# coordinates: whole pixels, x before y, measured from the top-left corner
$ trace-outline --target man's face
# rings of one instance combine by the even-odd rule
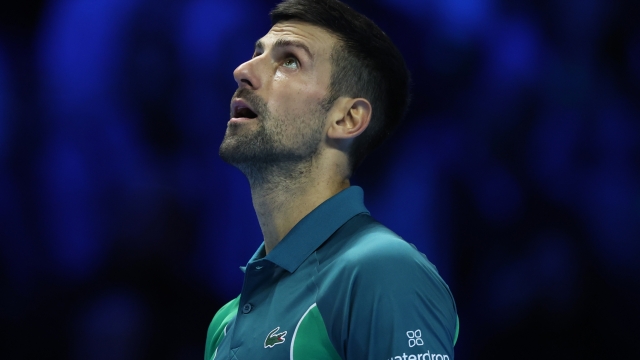
[[[238,166],[262,166],[280,163],[299,163],[309,160],[317,153],[324,138],[328,105],[326,101],[330,81],[331,67],[330,54],[337,40],[324,29],[297,21],[288,21],[275,24],[268,33],[257,42],[253,58],[237,67],[233,74],[239,86],[231,101],[231,119],[228,124],[225,136],[220,148],[220,156],[229,163]]]

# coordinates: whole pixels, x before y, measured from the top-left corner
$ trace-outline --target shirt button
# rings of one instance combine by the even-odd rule
[[[252,309],[252,305],[248,303],[244,305],[242,309],[243,313],[245,314],[249,313]]]
[[[255,270],[259,271],[260,270],[264,267],[262,266],[255,266]]]

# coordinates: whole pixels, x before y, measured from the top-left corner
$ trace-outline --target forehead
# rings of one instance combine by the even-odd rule
[[[305,44],[309,49],[313,55],[329,52],[338,41],[336,37],[328,31],[320,27],[299,21],[293,20],[288,21],[283,21],[273,25],[269,32],[258,41],[268,46],[279,39],[283,39],[299,41]]]

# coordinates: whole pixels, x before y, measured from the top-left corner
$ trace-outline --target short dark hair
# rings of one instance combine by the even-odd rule
[[[372,105],[373,111],[371,120],[367,129],[355,139],[349,152],[350,169],[352,173],[366,156],[392,133],[404,118],[409,102],[409,88],[410,76],[402,55],[387,35],[371,20],[338,0],[285,0],[277,5],[270,13],[272,25],[286,20],[297,20],[323,28],[337,37],[340,43],[332,50],[332,71],[328,98],[331,105],[339,96],[359,97],[366,98]]]

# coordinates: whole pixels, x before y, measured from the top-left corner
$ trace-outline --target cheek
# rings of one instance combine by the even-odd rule
[[[280,95],[273,99],[272,106],[273,111],[278,112],[285,111],[289,113],[302,114],[309,113],[318,107],[326,96],[326,91],[318,89],[316,86],[310,86],[305,85],[301,86],[291,86],[287,87],[286,91],[281,92]]]
[[[278,70],[275,74],[273,80],[275,84],[279,84],[279,82],[280,82],[287,79],[287,77],[282,71]]]
[[[270,111],[276,115],[282,116],[287,115],[301,116],[318,107],[327,94],[327,90],[325,85],[320,83],[314,76],[304,77],[299,74],[294,76],[283,71],[277,70],[274,76],[271,91],[271,95],[268,103]]]

